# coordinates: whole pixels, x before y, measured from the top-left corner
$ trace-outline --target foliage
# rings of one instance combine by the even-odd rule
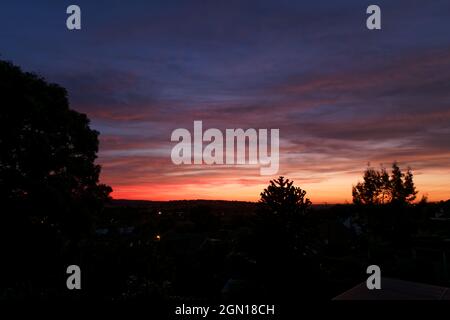
[[[55,293],[54,288],[62,288],[65,283],[61,277],[68,264],[81,264],[81,245],[93,229],[93,217],[102,210],[104,201],[108,199],[111,188],[99,183],[100,166],[95,163],[98,146],[98,132],[89,128],[89,120],[85,115],[70,109],[66,90],[58,85],[48,83],[42,78],[33,74],[24,72],[18,67],[8,62],[0,61],[0,200],[2,207],[0,238],[0,248],[4,262],[0,267],[0,281],[3,287],[25,296],[47,297]]]
[[[356,204],[372,205],[389,203],[394,204],[405,204],[410,203],[415,200],[417,192],[413,180],[413,174],[411,168],[407,169],[406,173],[403,173],[397,163],[395,161],[392,166],[392,170],[390,176],[384,167],[379,170],[377,170],[369,166],[365,171],[363,177],[363,182],[358,182],[357,185],[352,187],[353,202]]]
[[[289,215],[304,214],[311,205],[311,201],[306,197],[305,199],[306,191],[294,186],[292,181],[281,176],[277,179],[271,180],[269,185],[261,194],[260,203],[267,205],[273,212],[282,215]]]
[[[21,208],[28,221],[33,216],[42,222],[54,225],[76,223],[77,217],[89,214],[88,211],[97,210],[112,191],[110,187],[99,184],[100,166],[94,163],[98,149],[98,132],[89,128],[89,120],[85,115],[70,109],[65,89],[55,84],[50,84],[34,74],[22,72],[20,68],[8,62],[0,61],[0,94],[2,107],[0,111],[0,200],[13,210]]]

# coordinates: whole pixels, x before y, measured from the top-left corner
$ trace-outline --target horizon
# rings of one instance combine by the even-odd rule
[[[282,176],[293,180],[315,204],[342,204],[352,202],[351,187],[361,180],[367,164],[389,166],[396,160],[402,168],[412,167],[419,200],[425,194],[430,202],[450,200],[450,73],[442,70],[450,70],[449,3],[442,1],[412,5],[410,1],[377,1],[383,9],[382,30],[368,31],[365,24],[367,2],[348,0],[339,3],[284,1],[246,1],[190,2],[140,1],[125,5],[116,2],[107,4],[78,1],[83,11],[83,28],[74,32],[65,29],[65,3],[7,3],[0,13],[1,29],[0,57],[67,89],[71,109],[87,114],[91,122],[91,127],[101,133],[97,163],[102,166],[101,182],[111,186],[113,198],[160,201],[205,199],[216,200],[256,201],[271,179]],[[178,128],[192,128],[195,120],[202,120],[205,128],[279,129],[280,159],[278,172],[270,176],[260,176],[258,167],[195,165],[175,166],[171,160],[171,132]]]
[[[208,201],[212,202],[216,201],[231,202],[243,202],[257,204],[260,202],[256,201],[234,200],[212,199],[189,199],[167,200],[154,200],[148,199],[150,200],[142,199],[130,199],[116,198],[112,198],[113,201],[131,201],[154,202],[174,202],[181,201],[179,202],[188,201],[193,201],[191,202],[200,201]],[[311,205],[314,206],[324,206],[347,205],[353,205],[353,203],[351,202],[337,203],[330,203],[326,202],[322,203],[316,203],[312,202]],[[450,201],[450,199],[445,200],[433,201],[428,201],[428,203],[436,203]],[[417,200],[413,202],[415,204],[419,202]]]

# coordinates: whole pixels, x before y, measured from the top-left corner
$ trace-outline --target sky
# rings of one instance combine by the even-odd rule
[[[419,196],[426,194],[431,201],[450,199],[450,0],[420,1],[313,1],[259,0],[171,1],[18,1],[0,2],[0,59],[8,60],[68,89],[70,107],[89,116],[92,127],[100,132],[100,148],[97,161],[102,167],[101,182],[113,186],[113,198],[161,200],[188,199],[219,199],[256,201],[269,180],[279,175],[293,179],[314,203],[351,203],[351,187],[359,181],[367,164],[388,166],[397,160],[402,168],[412,167]],[[259,169],[252,167],[223,167],[211,165],[174,165],[169,154],[176,143],[170,141],[172,130],[185,127],[192,132],[194,120],[202,120],[204,128],[278,128],[280,132],[280,169],[275,176],[261,176]],[[69,32],[66,27],[66,7],[75,3],[81,7],[82,30]],[[366,29],[366,9],[372,3],[381,7],[382,30]]]

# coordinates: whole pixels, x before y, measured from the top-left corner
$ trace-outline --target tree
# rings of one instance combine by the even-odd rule
[[[271,279],[268,285],[269,291],[283,294],[299,288],[310,296],[317,286],[317,280],[320,276],[321,267],[319,258],[323,242],[318,238],[319,233],[315,219],[308,212],[312,202],[306,197],[306,191],[294,186],[294,182],[281,176],[277,179],[271,180],[269,186],[262,191],[260,202],[263,206],[257,217],[257,225],[256,232],[258,247],[256,258],[260,269],[267,273],[267,278]]]
[[[352,189],[353,202],[356,204],[361,204],[370,205],[391,203],[394,204],[403,204],[410,203],[415,200],[417,192],[413,180],[413,174],[411,168],[408,168],[406,174],[403,173],[397,163],[395,161],[392,166],[392,170],[390,176],[384,168],[376,170],[368,165],[368,167],[365,171],[363,177],[363,182],[359,182]]]
[[[57,266],[63,259],[62,252],[69,247],[76,251],[78,240],[90,230],[91,217],[101,210],[104,201],[109,197],[110,187],[99,183],[100,166],[95,163],[98,146],[98,132],[89,128],[89,120],[85,115],[70,109],[66,90],[55,84],[49,84],[42,78],[34,74],[24,72],[18,67],[8,62],[0,61],[0,202],[2,206],[0,246],[6,264],[2,264],[1,274],[9,281],[29,281],[25,285],[35,292],[34,287],[47,287],[60,271]],[[68,258],[72,261],[79,255],[74,253]],[[9,284],[13,287],[19,287],[24,285]]]
[[[400,202],[405,202],[410,203],[416,199],[416,196],[418,192],[415,187],[413,180],[413,175],[412,170],[409,166],[406,173],[404,177],[404,182],[402,188],[403,194],[402,192],[402,197],[400,198]]]
[[[58,210],[67,205],[84,202],[93,205],[94,200],[104,200],[111,191],[110,187],[99,184],[100,166],[94,163],[98,149],[98,132],[89,128],[89,118],[69,108],[66,89],[54,84],[49,84],[43,79],[31,73],[25,73],[11,63],[0,61],[0,94],[3,106],[0,111],[0,196],[3,203],[41,205],[52,211],[48,203],[58,204]]]
[[[364,182],[358,182],[356,186],[354,186],[352,191],[353,197],[353,202],[360,204],[382,204],[387,202],[390,194],[389,177],[387,172],[383,167],[380,171],[376,170],[368,165],[368,167],[364,173],[363,178]]]
[[[306,197],[305,199],[306,191],[294,186],[292,181],[288,179],[285,180],[283,176],[281,176],[275,180],[271,180],[269,185],[261,194],[260,203],[267,205],[271,210],[273,212],[282,215],[289,215],[304,214],[311,205],[311,201]]]

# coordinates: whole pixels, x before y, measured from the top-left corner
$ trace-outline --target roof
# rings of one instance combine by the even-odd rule
[[[406,281],[388,278],[381,278],[381,289],[377,290],[376,289],[372,290],[367,289],[366,282],[364,282],[341,294],[334,298],[333,300],[450,300],[450,288]]]

